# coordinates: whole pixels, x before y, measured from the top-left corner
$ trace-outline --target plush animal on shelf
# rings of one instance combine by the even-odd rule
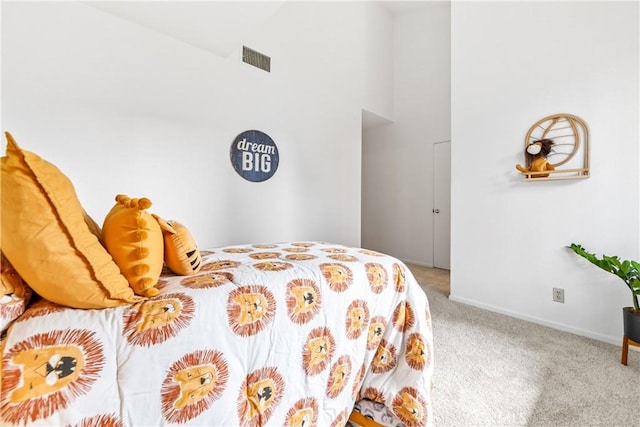
[[[556,169],[552,164],[548,162],[547,157],[552,150],[554,143],[552,139],[542,139],[529,144],[526,148],[526,157],[528,168],[524,167],[519,164],[516,165],[516,169],[532,178],[537,178],[548,177],[549,173],[531,173],[534,172],[541,172],[552,171]]]

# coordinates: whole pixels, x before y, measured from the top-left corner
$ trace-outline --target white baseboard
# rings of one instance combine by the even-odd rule
[[[407,259],[401,259],[402,262],[406,264],[410,264],[422,267],[431,268],[433,268],[433,264],[429,263],[426,263],[422,261],[418,261]]]
[[[561,323],[555,322],[509,310],[475,301],[465,298],[457,297],[453,294],[448,297],[453,301],[465,304],[483,309],[505,315],[545,326],[562,331],[608,343],[611,344],[620,346],[622,343],[622,337],[616,337],[600,334],[566,325]],[[640,348],[631,346],[630,349],[638,350]]]

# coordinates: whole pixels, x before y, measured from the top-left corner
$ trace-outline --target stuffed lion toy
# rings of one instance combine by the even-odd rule
[[[538,173],[541,172],[552,171],[556,169],[552,164],[548,162],[547,157],[552,150],[554,143],[552,139],[542,139],[529,144],[526,148],[526,162],[529,167],[524,167],[519,164],[516,165],[516,169],[524,174],[528,174],[532,178],[548,177],[549,173]]]

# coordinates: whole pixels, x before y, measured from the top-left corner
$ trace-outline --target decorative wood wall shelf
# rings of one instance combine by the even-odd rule
[[[584,120],[574,115],[562,113],[548,116],[535,123],[529,130],[525,138],[525,166],[528,172],[520,172],[526,181],[535,181],[569,179],[583,179],[589,177],[589,130]],[[546,157],[548,162],[555,170],[536,172],[530,171],[531,157],[526,155],[526,148],[531,144],[542,139],[551,139],[554,143],[550,152]]]

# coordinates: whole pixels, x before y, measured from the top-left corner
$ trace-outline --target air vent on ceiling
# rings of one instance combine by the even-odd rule
[[[270,64],[271,58],[268,56],[245,46],[243,46],[242,57],[243,62],[247,63],[263,70],[270,72]]]

